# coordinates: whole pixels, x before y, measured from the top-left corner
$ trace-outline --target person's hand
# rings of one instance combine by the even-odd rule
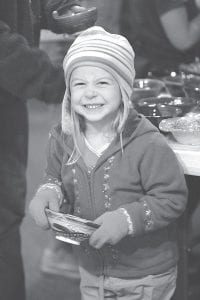
[[[89,241],[91,246],[92,246],[97,249],[100,249],[103,245],[108,244],[114,245],[118,242],[124,237],[128,234],[128,223],[125,215],[119,209],[114,211],[105,213],[95,220],[94,219],[94,223],[99,224],[100,226],[91,236]]]
[[[45,213],[45,208],[48,208],[54,211],[59,211],[60,203],[60,197],[58,197],[58,192],[57,194],[56,190],[45,188],[47,189],[41,189],[43,190],[37,192],[33,199],[31,201],[29,206],[29,210],[30,214],[34,220],[37,225],[44,229],[48,229],[49,228],[49,224]]]

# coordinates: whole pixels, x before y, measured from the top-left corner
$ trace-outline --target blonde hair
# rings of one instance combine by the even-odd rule
[[[84,118],[76,113],[72,108],[70,99],[68,97],[68,102],[69,106],[68,106],[70,118],[68,125],[68,133],[72,136],[74,144],[74,148],[72,153],[68,160],[67,165],[70,165],[75,163],[79,158],[82,154],[83,141],[82,134],[85,130],[85,125]],[[121,135],[123,131],[124,126],[128,117],[131,105],[130,106],[130,101],[126,92],[121,90],[121,100],[122,100],[116,117],[113,121],[111,125],[112,129],[119,135]]]

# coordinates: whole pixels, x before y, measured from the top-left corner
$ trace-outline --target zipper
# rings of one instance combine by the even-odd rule
[[[96,218],[96,213],[93,201],[92,198],[93,200],[92,193],[92,184],[91,180],[92,176],[92,170],[89,170],[88,168],[87,172],[87,176],[89,188],[89,194],[91,206],[93,211],[93,214]]]
[[[87,176],[88,180],[89,188],[90,201],[92,206],[93,212],[96,218],[96,214],[94,205],[92,199],[93,198],[92,195],[92,185],[91,181],[93,170],[94,169],[90,170],[91,169],[87,170]],[[103,256],[103,252],[102,251],[98,249],[97,251],[96,249],[96,251],[99,256],[101,261],[102,269],[103,275],[105,270],[105,265]]]

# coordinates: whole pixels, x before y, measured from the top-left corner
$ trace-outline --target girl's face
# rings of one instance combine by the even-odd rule
[[[75,69],[72,73],[70,81],[71,103],[72,109],[78,114],[82,116],[85,120],[86,124],[91,123],[100,125],[104,126],[110,123],[116,117],[119,107],[121,103],[121,94],[120,89],[117,82],[113,76],[108,72],[101,68],[93,66],[80,66]]]

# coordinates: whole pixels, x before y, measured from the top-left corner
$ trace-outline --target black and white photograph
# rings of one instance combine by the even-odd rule
[[[200,74],[200,0],[0,0],[0,300],[200,300]]]

